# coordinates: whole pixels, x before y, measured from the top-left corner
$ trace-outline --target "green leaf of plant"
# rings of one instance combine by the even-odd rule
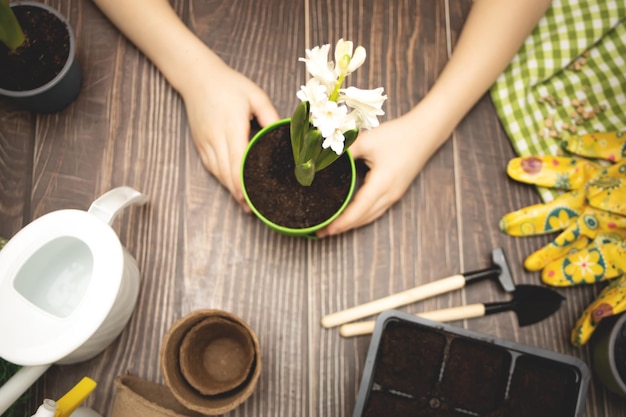
[[[25,42],[25,36],[18,21],[13,11],[6,0],[0,0],[0,42],[4,43],[10,50],[15,50]]]
[[[319,171],[325,168],[334,162],[340,155],[337,155],[331,148],[327,148],[322,150],[319,156],[316,161],[317,171]]]
[[[349,148],[356,140],[358,136],[359,132],[357,129],[355,129],[344,132],[344,139],[345,137],[344,146],[344,150]]]
[[[294,160],[298,164],[298,160],[303,144],[306,131],[308,131],[309,123],[308,115],[309,111],[308,102],[301,102],[294,111],[291,118],[290,129],[292,149]]]
[[[297,164],[294,171],[297,180],[301,185],[306,186],[310,186],[314,179],[316,170],[315,165],[315,161],[310,160],[302,164]]]
[[[341,156],[336,154],[332,149],[328,148],[323,150],[320,154],[318,158],[316,158],[317,164],[317,172],[327,167],[331,164],[337,159]],[[358,136],[359,132],[357,129],[355,129],[344,132],[344,151],[350,147],[355,141]]]
[[[303,161],[316,160],[319,154],[322,150],[322,137],[320,131],[316,129],[311,129],[306,133],[304,137],[303,146],[300,152],[299,162]]]

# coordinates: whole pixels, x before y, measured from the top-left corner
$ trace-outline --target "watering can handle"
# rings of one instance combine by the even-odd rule
[[[148,201],[148,197],[130,187],[124,186],[110,190],[101,196],[92,203],[88,211],[107,224],[111,225],[120,210],[132,204],[142,205]]]

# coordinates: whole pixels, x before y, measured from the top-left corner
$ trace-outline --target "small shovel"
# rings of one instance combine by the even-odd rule
[[[558,310],[564,298],[560,294],[553,290],[545,287],[532,285],[517,285],[513,295],[513,299],[506,302],[480,303],[457,307],[419,313],[416,316],[440,322],[446,322],[479,317],[506,311],[514,311],[517,317],[519,326],[527,326],[538,322],[546,318]],[[371,334],[374,328],[375,320],[345,324],[340,327],[341,336],[348,337]]]

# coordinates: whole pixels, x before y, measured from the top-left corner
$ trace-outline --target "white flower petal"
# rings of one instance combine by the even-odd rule
[[[361,128],[370,129],[379,125],[378,120],[376,116],[383,115],[382,106],[387,97],[383,93],[383,88],[379,88],[372,90],[365,90],[352,87],[341,90],[340,101],[345,103],[348,106],[353,109],[354,116],[357,121],[357,125]]]
[[[344,149],[344,144],[345,138],[341,130],[337,129],[323,141],[322,146],[324,149],[331,148],[337,155],[341,155]]]
[[[316,107],[322,105],[328,101],[327,88],[326,86],[320,84],[318,80],[314,78],[310,78],[305,86],[301,86],[301,89],[295,95],[303,102],[308,101],[311,105]]]
[[[376,116],[371,113],[360,111],[356,109],[351,113],[356,121],[356,124],[361,128],[366,129],[370,129],[379,126],[379,122]]]
[[[362,66],[366,58],[366,51],[362,46],[358,46],[355,51],[350,61],[350,63],[348,67],[348,71],[347,73],[349,74],[353,72],[361,66]]]
[[[330,44],[326,44],[321,47],[317,46],[310,50],[306,49],[306,58],[299,58],[299,61],[305,62],[307,70],[314,78],[318,78],[323,84],[334,83],[336,79],[332,64],[328,61],[328,57],[330,49]]]
[[[360,89],[355,87],[351,87],[339,90],[342,94],[340,100],[346,103],[350,107],[355,108],[359,107],[368,109],[379,112],[381,112],[376,114],[384,114],[381,109],[384,102],[387,98],[387,96],[383,94],[384,89],[381,87],[371,90]]]
[[[350,58],[352,57],[353,49],[353,43],[350,41],[344,41],[343,39],[339,39],[335,46],[335,53],[334,53],[336,65],[338,65],[346,55]]]
[[[335,46],[335,73],[337,76],[344,75],[348,75],[360,67],[364,62],[366,58],[366,51],[362,46],[358,46],[353,53],[353,42],[340,39]]]

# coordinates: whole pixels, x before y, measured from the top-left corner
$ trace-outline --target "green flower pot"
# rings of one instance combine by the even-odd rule
[[[265,224],[276,232],[290,236],[315,238],[315,232],[325,227],[338,217],[348,204],[354,192],[356,181],[356,170],[354,160],[348,150],[334,163],[317,173],[312,185],[308,187],[302,186],[295,181],[293,156],[289,136],[289,127],[291,119],[287,118],[265,127],[254,136],[245,151],[241,167],[241,175],[242,187],[245,199],[254,214]],[[262,177],[275,183],[275,187],[259,183]],[[271,200],[273,208],[264,208],[262,200]],[[272,153],[261,155],[261,149],[272,146]],[[289,218],[283,223],[276,219],[276,215],[284,215]],[[265,170],[260,173],[251,173],[254,168]],[[323,216],[323,218],[308,219],[306,215],[317,217]],[[333,205],[332,212],[322,215],[326,209],[330,210]],[[343,191],[330,191],[336,187]]]

